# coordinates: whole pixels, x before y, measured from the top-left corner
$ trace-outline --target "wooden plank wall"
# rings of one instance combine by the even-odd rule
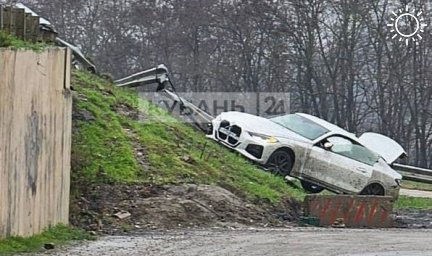
[[[56,37],[56,33],[43,30],[39,29],[39,17],[35,17],[28,13],[25,13],[24,9],[11,7],[10,6],[0,5],[0,29],[21,39],[36,42],[54,42]]]
[[[38,52],[6,49],[0,49],[0,203],[0,238],[11,236],[28,236],[38,233],[48,226],[60,223],[68,224],[69,202],[71,138],[71,117],[72,99],[70,91],[70,72],[71,54],[69,49],[52,47],[39,54]]]

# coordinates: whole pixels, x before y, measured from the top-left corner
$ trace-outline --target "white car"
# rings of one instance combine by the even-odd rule
[[[224,112],[212,120],[212,124],[207,136],[240,153],[250,159],[262,165],[275,174],[299,178],[304,189],[316,193],[326,189],[339,193],[390,196],[397,199],[402,176],[391,168],[391,164],[400,157],[406,155],[404,149],[395,141],[382,135],[374,133],[366,133],[358,138],[353,134],[339,127],[317,117],[301,113],[291,114],[275,117],[269,119],[240,112]]]

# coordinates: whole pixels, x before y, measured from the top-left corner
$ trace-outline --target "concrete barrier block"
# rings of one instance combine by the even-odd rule
[[[371,228],[389,228],[393,226],[392,212],[393,208],[393,202],[391,197],[373,196],[343,195],[309,195],[305,197],[304,205],[304,210],[305,216],[319,218],[319,226],[330,226],[356,228],[364,227]]]

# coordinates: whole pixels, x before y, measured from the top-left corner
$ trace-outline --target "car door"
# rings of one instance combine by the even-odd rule
[[[333,135],[324,139],[312,147],[303,171],[303,176],[323,185],[341,191],[358,193],[367,185],[372,175],[373,167],[373,159],[368,162],[361,159],[369,157],[367,149],[362,146],[343,136],[337,135]],[[330,142],[333,146],[327,149],[323,146],[326,142]]]

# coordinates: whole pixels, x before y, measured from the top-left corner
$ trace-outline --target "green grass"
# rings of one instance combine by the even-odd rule
[[[56,246],[68,244],[70,241],[77,240],[94,240],[94,237],[91,236],[83,231],[62,225],[58,225],[58,226],[47,229],[42,233],[28,238],[16,237],[11,237],[4,240],[0,240],[0,255],[10,255],[18,253],[25,253],[42,251],[43,245],[46,243],[52,243]]]
[[[16,37],[9,34],[4,31],[0,31],[0,47],[9,47],[15,49],[25,49],[32,50],[37,52],[41,52],[47,45],[48,44],[42,43],[37,43],[26,41],[16,38]]]
[[[426,210],[428,209],[432,209],[432,199],[428,198],[418,198],[414,197],[400,196],[398,200],[396,202],[394,206],[397,209],[411,208],[414,209],[422,209]]]
[[[406,208],[423,209],[432,209],[432,199],[428,198],[418,198],[414,197],[400,196],[398,200],[397,200],[395,204],[395,208],[400,209]],[[409,189],[415,189],[419,190],[432,191],[432,184],[429,184],[411,181],[406,181],[404,180],[402,184],[402,188]]]
[[[137,180],[139,171],[139,167],[134,157],[132,145],[129,138],[125,134],[120,122],[120,118],[111,107],[117,104],[117,99],[113,96],[104,96],[101,91],[89,88],[85,88],[82,83],[75,86],[77,90],[86,97],[86,101],[81,101],[77,102],[78,108],[87,110],[95,116],[95,122],[77,121],[78,132],[74,132],[73,141],[73,161],[77,163],[73,168],[73,174],[84,174],[86,178],[91,181],[106,182],[131,182]]]
[[[133,183],[155,184],[157,185],[191,183],[202,184],[215,184],[226,188],[237,194],[252,199],[265,199],[276,203],[282,196],[291,196],[301,200],[304,195],[303,190],[296,187],[288,186],[283,179],[267,173],[241,156],[210,140],[187,124],[181,123],[165,112],[146,101],[139,98],[134,91],[125,89],[117,88],[105,80],[84,72],[76,72],[73,77],[73,85],[78,95],[77,106],[79,110],[86,110],[96,117],[95,121],[79,121],[75,123],[75,130],[73,138],[73,174],[76,179],[84,179],[94,182]],[[138,164],[133,149],[133,145],[142,145],[145,149],[146,160],[149,166],[145,168]],[[143,118],[139,120],[117,113],[118,106],[138,112]]]

